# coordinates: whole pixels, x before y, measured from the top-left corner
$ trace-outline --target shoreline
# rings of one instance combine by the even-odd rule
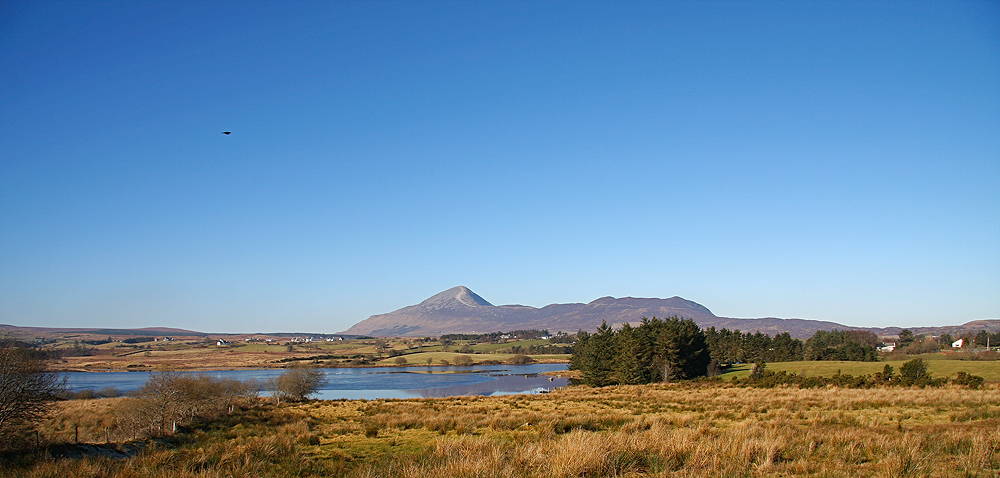
[[[345,364],[334,366],[311,364],[298,364],[291,362],[269,366],[265,365],[235,366],[179,367],[142,367],[122,368],[104,367],[100,368],[78,367],[62,367],[52,366],[48,371],[56,373],[109,373],[132,372],[136,373],[167,372],[201,372],[224,371],[259,370],[276,370],[294,368],[301,365],[311,368],[326,369],[388,368],[454,368],[474,366],[512,366],[542,364],[569,364],[569,360],[548,359],[544,360],[537,360],[529,364],[492,363],[475,362],[469,365],[420,364],[404,364],[404,365],[385,363],[358,365]]]

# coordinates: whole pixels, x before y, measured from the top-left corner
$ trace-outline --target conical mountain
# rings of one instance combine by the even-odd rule
[[[458,286],[437,294],[412,307],[419,310],[463,310],[468,307],[494,307],[490,303],[464,286]]]
[[[416,305],[408,306],[386,314],[374,315],[354,325],[343,334],[353,335],[402,336],[430,336],[451,333],[479,333],[497,331],[491,327],[497,322],[492,310],[497,308],[465,286],[458,286],[436,294]]]

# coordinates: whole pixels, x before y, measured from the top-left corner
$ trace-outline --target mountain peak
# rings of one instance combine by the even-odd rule
[[[671,297],[667,299],[626,297],[618,298],[607,296],[593,300],[589,305],[596,306],[616,305],[637,308],[647,308],[651,309],[660,308],[676,309],[678,315],[685,317],[702,316],[714,316],[710,310],[702,305],[692,301],[676,296]]]
[[[469,307],[492,307],[493,305],[464,286],[457,286],[432,296],[421,303],[418,306],[432,308],[452,308],[464,306]]]

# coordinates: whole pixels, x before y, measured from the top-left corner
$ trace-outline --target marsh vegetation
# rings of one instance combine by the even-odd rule
[[[977,389],[950,385],[940,388],[746,388],[719,381],[599,387],[571,386],[545,395],[361,401],[309,401],[275,406],[272,401],[221,413],[214,417],[161,435],[127,458],[72,453],[72,446],[51,446],[48,452],[4,462],[1,477],[86,476],[126,477],[193,476],[511,477],[643,476],[865,476],[990,477],[1000,473],[1000,394],[994,382]],[[75,429],[83,441],[105,442],[102,430],[119,399],[61,401],[58,414],[42,430],[51,443],[72,443]]]

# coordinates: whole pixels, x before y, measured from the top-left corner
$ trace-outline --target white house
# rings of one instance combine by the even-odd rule
[[[893,352],[896,346],[896,343],[886,343],[881,347],[879,347],[879,351],[884,352]]]
[[[950,345],[954,348],[959,348],[963,347],[964,343],[964,339],[959,339],[955,341]]]

